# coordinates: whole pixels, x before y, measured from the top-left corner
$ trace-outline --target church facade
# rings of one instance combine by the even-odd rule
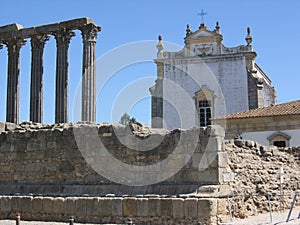
[[[203,127],[211,124],[211,118],[219,117],[224,115],[247,110],[274,105],[276,104],[276,92],[271,83],[270,79],[256,63],[255,59],[257,55],[252,48],[252,38],[250,32],[250,28],[247,29],[246,44],[235,47],[227,47],[222,43],[223,39],[220,29],[219,23],[217,22],[214,30],[209,30],[203,22],[200,26],[199,29],[193,32],[187,24],[186,35],[184,39],[184,48],[177,52],[172,52],[164,51],[164,47],[161,35],[159,37],[157,58],[154,60],[157,66],[157,78],[154,86],[150,88],[151,98],[152,127],[170,129],[180,128]]]

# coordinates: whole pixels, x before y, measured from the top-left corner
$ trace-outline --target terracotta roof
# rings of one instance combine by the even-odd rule
[[[227,115],[215,118],[213,120],[235,119],[247,118],[266,117],[274,116],[295,115],[300,115],[300,100],[296,100],[294,101],[288,102],[271,106],[260,108],[245,111]]]

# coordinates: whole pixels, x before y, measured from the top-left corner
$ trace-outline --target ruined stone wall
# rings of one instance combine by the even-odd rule
[[[263,146],[253,141],[245,140],[230,140],[226,142],[226,151],[228,155],[228,167],[234,175],[233,181],[229,183],[231,188],[231,199],[233,214],[238,217],[244,217],[257,214],[265,211],[269,211],[268,199],[267,195],[270,194],[270,199],[273,212],[285,208],[289,208],[294,195],[300,188],[300,147],[279,148]],[[284,181],[282,185],[282,193],[284,196],[280,197],[280,177],[279,175],[281,166],[284,170]]]
[[[167,131],[150,129],[137,124],[128,126],[105,124],[98,125],[88,124],[67,124],[43,125],[28,122],[18,125],[7,123],[2,123],[2,132],[0,136],[0,183],[0,193],[6,194],[21,193],[37,193],[74,195],[91,194],[132,194],[133,190],[137,194],[153,193],[164,194],[178,194],[194,192],[199,186],[207,184],[218,184],[223,183],[222,170],[226,165],[227,158],[223,148],[223,141],[224,131],[218,128],[198,129],[186,131],[182,130]],[[177,168],[179,172],[158,184],[148,185],[133,183],[141,181],[134,178],[121,167],[110,165],[108,156],[100,153],[104,148],[117,160],[133,166],[161,165],[154,171],[149,171],[148,177],[160,178],[165,172]],[[102,175],[109,172],[119,174],[121,183],[125,185],[121,185]],[[158,163],[170,158],[175,160],[166,161],[165,166]],[[104,170],[99,173],[98,166],[104,166]],[[149,149],[149,151],[139,151],[141,147]],[[144,141],[154,137],[154,141]],[[174,185],[168,189],[165,185]],[[130,188],[126,185],[139,186]],[[96,136],[93,136],[92,132],[96,132]]]

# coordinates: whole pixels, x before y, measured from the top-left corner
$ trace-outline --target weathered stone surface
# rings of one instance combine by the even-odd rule
[[[87,211],[86,210],[86,205],[87,199],[85,198],[76,198],[75,205],[75,210],[74,214],[80,216],[86,216],[87,212],[86,214]]]
[[[180,198],[172,198],[172,207],[173,205],[172,212],[172,216],[175,218],[184,218],[185,214],[184,216],[184,199]]]
[[[161,208],[161,203],[160,198],[149,198],[148,201],[148,212],[149,216],[160,216]]]
[[[66,201],[66,213],[71,214],[69,215],[74,215],[75,211],[75,206],[76,198],[74,197],[67,197],[65,201]]]
[[[100,216],[112,216],[112,198],[102,198],[100,199],[99,200],[99,207],[98,212]]]
[[[54,208],[54,198],[50,197],[47,197],[43,198],[43,209],[42,211],[46,213],[51,212],[53,212]]]
[[[112,202],[112,216],[121,216],[123,215],[122,202],[123,198],[117,197],[116,196]]]
[[[19,207],[22,213],[23,212],[31,212],[32,210],[32,201],[33,197],[29,196],[23,196],[19,198]]]
[[[86,201],[86,212],[87,216],[96,215],[98,215],[98,213],[100,206],[99,202],[99,198],[87,198]]]
[[[197,217],[197,203],[198,199],[196,198],[187,198],[188,199],[185,199],[184,203],[184,207],[185,217],[187,218],[191,218],[189,217],[193,218]]]
[[[161,216],[167,217],[171,217],[173,213],[173,206],[172,204],[173,202],[171,198],[162,198],[161,201]]]
[[[148,215],[148,198],[138,198],[137,201],[137,216],[147,217]]]
[[[9,196],[1,196],[0,201],[0,207],[2,212],[10,212],[12,208],[11,207],[11,198],[13,197]]]
[[[137,214],[137,200],[136,202],[135,198],[124,198],[122,202],[123,210],[123,215],[126,216],[136,216]]]
[[[65,205],[65,198],[59,197],[57,197],[53,199],[54,203],[53,201],[53,209],[54,213],[61,214],[66,212],[65,207],[66,203]]]
[[[5,130],[5,123],[1,122],[0,123],[0,133],[4,132]]]
[[[43,198],[41,197],[34,197],[32,200],[32,207],[33,213],[39,213],[43,211]]]
[[[208,199],[202,198],[204,199],[199,199],[197,203],[198,211],[198,217],[203,218],[209,218],[211,216],[216,216],[217,214],[217,199]]]

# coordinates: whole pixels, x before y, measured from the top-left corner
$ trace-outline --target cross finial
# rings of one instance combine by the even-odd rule
[[[203,25],[204,21],[204,16],[208,14],[207,12],[204,12],[203,8],[200,13],[197,14],[200,16],[201,16],[201,22]]]

